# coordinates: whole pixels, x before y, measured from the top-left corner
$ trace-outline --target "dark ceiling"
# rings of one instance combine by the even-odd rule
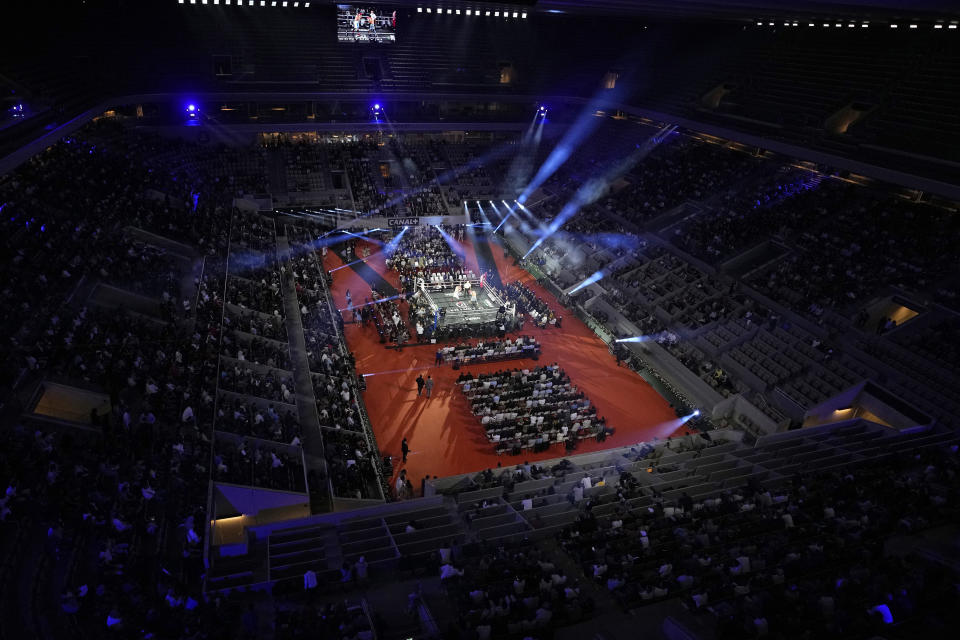
[[[779,0],[540,0],[536,6],[540,10],[560,8],[572,11],[614,11],[663,15],[692,15],[751,18],[763,15],[823,15],[918,14],[935,14],[945,17],[959,14],[960,6],[956,0]]]
[[[701,20],[727,20],[748,21],[761,18],[845,18],[861,20],[918,19],[939,20],[952,20],[960,18],[960,0],[487,0],[312,0],[310,10],[330,8],[339,3],[353,4],[374,3],[381,6],[452,8],[508,8],[536,13],[557,13],[644,17],[651,19],[677,18]],[[121,9],[136,6],[140,8],[159,5],[175,5],[178,0],[31,0],[27,7],[42,10],[99,6]],[[214,0],[206,0],[212,5]],[[195,0],[199,4],[204,0]]]
[[[956,0],[538,0],[532,10],[536,12],[559,12],[577,14],[583,13],[674,18],[739,20],[752,20],[758,18],[780,18],[837,17],[856,19],[924,18],[931,19],[952,19],[960,16],[960,2]],[[387,0],[383,4],[396,4],[404,6],[473,7],[478,5],[531,4],[527,2],[471,2],[467,0]]]

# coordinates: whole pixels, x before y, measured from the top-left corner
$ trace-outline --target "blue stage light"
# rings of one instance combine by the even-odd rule
[[[508,205],[508,212],[503,218],[494,230],[494,233],[496,233],[516,211],[516,207],[511,207]]]
[[[602,270],[598,270],[573,288],[568,291],[568,295],[572,295],[584,288],[602,279],[605,275]]]
[[[571,218],[579,212],[581,208],[594,202],[605,193],[608,186],[614,183],[630,169],[639,162],[676,129],[676,125],[666,125],[639,148],[607,170],[603,176],[594,178],[583,184],[555,217],[523,257],[526,258],[562,227]],[[544,172],[545,163],[535,180],[525,190],[518,199],[519,203],[526,202],[528,195],[538,188],[547,177],[567,159],[568,151],[550,171]],[[581,137],[585,134],[581,131]]]
[[[193,104],[189,104],[187,107],[187,111],[191,113],[195,112],[196,110],[196,106]]]
[[[440,226],[435,224],[434,226],[438,231],[451,249],[453,253],[461,257],[465,256],[466,252],[463,246]]]

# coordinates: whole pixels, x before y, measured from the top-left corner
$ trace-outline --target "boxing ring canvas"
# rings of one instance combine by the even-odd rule
[[[418,283],[416,296],[423,298],[437,317],[437,326],[480,324],[495,321],[502,308],[507,316],[513,316],[512,305],[508,306],[493,288],[485,286],[482,280],[473,280],[460,283]]]

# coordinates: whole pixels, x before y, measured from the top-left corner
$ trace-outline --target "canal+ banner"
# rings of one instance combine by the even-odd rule
[[[420,226],[420,217],[398,217],[396,218],[388,218],[387,221],[388,226],[393,227],[416,226]]]

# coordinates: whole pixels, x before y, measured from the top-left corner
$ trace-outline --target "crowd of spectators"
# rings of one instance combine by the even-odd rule
[[[5,553],[15,553],[28,565],[51,567],[38,573],[38,580],[61,574],[65,584],[59,602],[36,601],[37,612],[48,618],[49,628],[66,631],[70,625],[98,633],[119,623],[124,628],[177,629],[177,625],[196,620],[197,612],[187,612],[186,601],[192,610],[203,600],[201,590],[204,487],[208,479],[209,445],[188,431],[181,434],[170,428],[151,429],[141,425],[131,429],[114,428],[104,435],[75,431],[34,431],[18,425],[3,430],[0,466],[6,485],[0,521],[16,524],[26,536],[17,547],[3,548]],[[11,631],[21,628],[21,618],[30,612],[5,609],[4,625]],[[160,614],[167,593],[179,601],[165,620]],[[17,602],[16,593],[4,591],[4,603]],[[4,581],[11,588],[17,583]]]
[[[283,320],[279,315],[275,316],[268,315],[253,311],[236,311],[227,306],[225,313],[223,325],[225,330],[234,329],[255,336],[260,336],[285,343],[287,339],[286,326]]]
[[[380,484],[377,479],[377,473],[375,464],[376,454],[370,451],[365,439],[359,434],[323,429],[324,453],[328,466],[327,472],[330,477],[335,494],[339,497],[362,499],[380,499]]]
[[[301,430],[297,417],[292,409],[283,407],[279,410],[271,403],[264,408],[260,404],[227,398],[221,398],[217,404],[217,413],[215,426],[217,430],[278,442],[296,445],[300,443]]]
[[[3,518],[43,544],[23,544],[13,566],[39,568],[33,580],[63,582],[61,602],[36,604],[58,636],[72,634],[69,627],[91,638],[109,632],[177,636],[203,627],[202,550],[218,355],[227,234],[232,214],[225,187],[216,183],[213,160],[188,176],[158,162],[156,156],[175,151],[192,158],[201,155],[196,147],[123,130],[102,120],[55,144],[0,180],[4,212],[5,237],[16,258],[4,264],[7,345],[17,356],[4,360],[21,367],[22,381],[52,375],[101,387],[110,397],[109,410],[91,409],[89,431],[64,428],[52,431],[27,429],[16,421],[3,430],[0,460],[4,481],[10,483],[4,497]],[[119,309],[106,312],[86,303],[83,285],[99,282],[162,299],[169,311],[154,318]],[[206,268],[194,291],[181,290],[179,260],[130,231],[130,227],[194,242],[206,259]],[[4,625],[8,631],[31,626],[30,612],[5,610]]]
[[[349,186],[355,208],[364,213],[380,209],[388,200],[388,196],[375,185],[373,178],[373,169],[369,157],[376,153],[378,148],[376,140],[371,138],[355,141],[346,141],[337,144],[327,145],[328,156],[331,167],[344,172]]]
[[[331,427],[335,429],[346,429],[352,431],[362,431],[362,426],[359,407],[359,399],[353,378],[344,378],[323,374],[312,374],[313,385],[317,401],[317,408],[321,425]]]
[[[214,442],[213,479],[222,482],[281,490],[302,492],[306,491],[303,461],[300,447],[280,445],[262,441],[247,439],[239,441],[218,437]]]
[[[438,358],[446,362],[451,362],[456,367],[477,363],[528,358],[537,359],[541,351],[540,344],[532,336],[519,336],[513,339],[493,340],[480,340],[475,344],[461,343],[444,347],[438,351]]]
[[[264,338],[243,335],[239,332],[225,332],[222,341],[222,355],[241,361],[247,361],[273,368],[291,370],[291,365],[288,344]]]
[[[505,467],[498,463],[496,470],[489,468],[475,474],[468,479],[467,487],[457,487],[457,491],[503,487],[502,499],[507,500],[517,483],[544,478],[562,478],[574,468],[567,458],[562,460],[550,467],[544,467],[525,461],[512,467]],[[490,499],[485,499],[471,505],[472,510],[476,512],[489,506]]]
[[[353,355],[345,349],[341,338],[343,326],[342,314],[334,309],[328,292],[329,276],[323,269],[321,261],[323,250],[316,250],[314,231],[307,228],[290,226],[287,231],[293,251],[289,261],[291,275],[301,307],[300,311],[319,422],[323,432],[324,454],[327,464],[326,471],[336,496],[347,498],[381,498],[384,479],[380,477],[378,453],[370,451],[366,439],[368,427],[361,403],[362,378],[357,377]],[[367,304],[354,306],[348,297],[348,305],[352,307],[356,317],[365,323],[375,312],[374,305]]]
[[[464,266],[464,257],[456,253],[439,229],[431,226],[407,228],[397,243],[391,246],[391,252],[385,261],[387,268],[397,272],[400,276],[402,286],[405,291],[414,291],[416,279],[421,279],[428,284],[436,282],[453,282],[464,279],[467,272]],[[458,227],[446,232],[459,241],[463,240],[463,227]]]
[[[546,302],[520,281],[515,281],[506,285],[502,296],[507,300],[515,304],[516,313],[528,315],[535,324],[541,327],[551,325],[559,327],[562,321],[561,317],[557,316]]]
[[[363,213],[376,210],[382,213],[391,213],[382,209],[388,203],[388,195],[376,186],[373,180],[373,168],[369,159],[354,157],[345,164],[347,177],[350,185],[355,207]]]
[[[296,404],[295,389],[292,376],[286,375],[280,370],[257,370],[239,363],[230,363],[224,362],[221,367],[219,384],[221,389],[235,393],[253,396],[276,402],[282,402],[288,404]]]
[[[288,231],[291,243],[297,249],[289,261],[300,307],[300,311],[310,370],[343,377],[354,375],[354,362],[351,354],[340,350],[343,321],[341,313],[335,311],[324,284],[329,277],[322,268],[312,250],[307,249],[312,237],[307,229],[290,227]]]
[[[366,326],[368,321],[372,323],[377,332],[382,343],[392,342],[399,346],[410,341],[411,337],[411,332],[406,322],[398,299],[391,297],[383,297],[374,289],[370,297],[365,299],[363,304],[357,307],[356,312],[362,326]]]
[[[471,405],[472,412],[480,418],[489,439],[494,442],[497,450],[518,453],[523,449],[545,450],[553,443],[566,441],[568,450],[575,447],[577,440],[589,437],[603,439],[612,432],[583,393],[576,388],[559,365],[553,364],[529,370],[506,370],[475,376],[466,372],[460,375],[457,381]]]
[[[83,133],[56,143],[0,179],[0,201],[3,211],[0,221],[8,260],[2,265],[4,286],[0,292],[0,302],[19,313],[4,314],[3,327],[9,346],[29,345],[37,332],[35,322],[22,322],[23,318],[47,318],[61,313],[60,304],[85,284],[101,282],[129,291],[159,298],[164,295],[175,309],[182,302],[179,278],[182,268],[160,247],[149,245],[128,235],[128,226],[153,231],[176,227],[180,235],[193,238],[209,233],[208,242],[216,242],[221,234],[211,222],[223,220],[223,211],[216,212],[216,202],[211,199],[199,204],[193,218],[186,215],[184,200],[196,182],[178,183],[168,176],[150,172],[140,163],[146,150],[137,136],[127,140],[98,124],[88,126]],[[145,196],[147,189],[164,189],[166,201]],[[8,369],[17,362],[7,360]]]
[[[277,607],[272,627],[276,640],[307,640],[318,637],[340,640],[371,640],[375,637],[368,615],[359,603],[352,604],[346,600],[329,603],[300,602],[287,593],[281,593],[283,605]]]
[[[480,640],[508,637],[548,637],[556,627],[575,624],[589,618],[596,607],[593,599],[583,591],[576,577],[567,576],[550,555],[528,541],[504,546],[481,545],[473,555],[454,554],[452,546],[440,549],[441,577],[456,605],[458,624],[463,631]]]
[[[106,251],[95,251],[87,256],[86,263],[89,273],[129,291],[154,298],[177,299],[180,294],[180,283],[183,273],[177,261],[167,254],[166,250],[140,241],[124,238],[115,246]]]
[[[253,215],[245,215],[233,219],[231,229],[231,249],[229,259],[230,272],[235,275],[245,269],[268,269],[276,264],[276,232],[274,220]]]
[[[596,503],[583,503],[577,522],[561,534],[562,545],[594,580],[629,608],[680,596],[691,610],[711,611],[716,618],[718,638],[766,636],[803,637],[803,633],[858,638],[894,619],[909,617],[922,607],[923,578],[918,579],[919,565],[906,574],[896,571],[906,566],[884,554],[884,538],[898,532],[907,534],[955,518],[959,502],[954,479],[960,468],[955,447],[902,453],[855,469],[794,474],[790,482],[769,490],[759,482],[696,502],[685,493],[673,503],[626,472],[617,479],[616,508],[597,517],[593,512]],[[630,507],[631,499],[648,495],[650,506]]]
[[[257,274],[246,272],[243,277],[237,277],[231,267],[231,275],[228,279],[227,286],[227,301],[243,309],[249,308],[257,310],[263,313],[279,317],[283,317],[283,297],[280,289],[279,274],[269,269],[268,276],[261,279],[255,279]]]

